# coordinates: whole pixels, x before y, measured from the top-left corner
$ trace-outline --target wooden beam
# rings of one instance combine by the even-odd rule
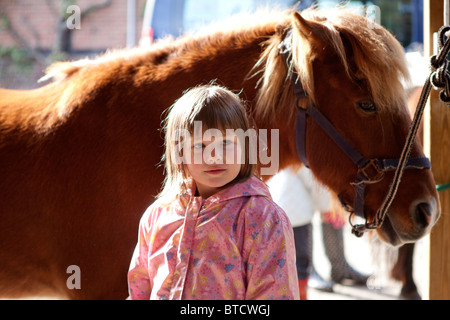
[[[439,99],[437,91],[432,90],[430,96],[424,120],[424,147],[431,161],[433,173],[437,184],[442,184],[450,182],[450,108],[444,105]],[[450,189],[439,193],[441,204],[441,217],[432,231],[430,235],[430,251],[429,300],[450,300]],[[441,0],[424,0],[424,49],[425,57],[433,56],[433,33],[437,32],[444,23],[444,2]]]

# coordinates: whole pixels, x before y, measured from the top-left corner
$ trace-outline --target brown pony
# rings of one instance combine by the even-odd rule
[[[270,13],[266,19],[261,13],[245,19],[245,25],[211,31],[207,34],[184,37],[174,41],[163,41],[148,50],[137,49],[110,53],[97,59],[57,64],[48,73],[55,81],[36,90],[24,91],[0,90],[0,244],[0,296],[10,298],[41,295],[80,299],[122,299],[127,297],[127,270],[137,237],[137,229],[140,216],[159,191],[164,173],[159,161],[164,149],[160,127],[162,112],[188,88],[217,79],[218,83],[242,93],[257,128],[279,129],[279,168],[301,165],[295,146],[296,100],[287,71],[294,68],[309,96],[299,101],[302,108],[314,103],[356,149],[368,158],[399,158],[410,121],[404,102],[401,78],[407,74],[403,52],[399,43],[386,30],[342,9],[335,9],[331,15],[315,11]],[[406,170],[388,216],[378,233],[386,241],[395,245],[417,239],[428,233],[439,216],[439,203],[431,170]],[[354,190],[350,184],[355,180],[357,168],[319,126],[308,119],[306,148],[309,165],[315,176],[348,203],[352,202]],[[383,180],[366,188],[365,211],[370,222],[383,199],[392,177],[390,172]],[[278,46],[292,29],[292,65],[287,67]],[[81,290],[68,285],[72,264],[79,267]],[[411,156],[423,156],[420,144],[415,144]]]

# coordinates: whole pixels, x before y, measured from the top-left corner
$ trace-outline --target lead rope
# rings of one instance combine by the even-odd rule
[[[450,48],[450,41],[445,41],[445,33],[450,30],[450,26],[444,26],[439,31],[439,47],[438,56],[434,55],[430,58],[431,70],[430,74],[427,78],[424,85],[407,138],[405,145],[403,149],[399,160],[399,164],[395,172],[389,191],[384,200],[380,208],[379,208],[373,221],[369,223],[353,225],[350,220],[352,227],[352,231],[357,237],[361,237],[365,231],[378,228],[381,226],[386,216],[387,212],[395,197],[408,159],[421,121],[426,103],[431,90],[431,86],[442,89],[439,96],[441,101],[450,106],[450,75],[448,69],[449,61],[446,59]]]

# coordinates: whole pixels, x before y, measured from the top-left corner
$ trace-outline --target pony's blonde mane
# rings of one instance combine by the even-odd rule
[[[264,51],[250,76],[260,77],[254,118],[264,120],[274,120],[278,115],[294,123],[296,110],[292,106],[295,100],[290,83],[291,70],[295,69],[299,76],[299,80],[313,101],[315,100],[312,61],[314,57],[307,43],[309,39],[304,39],[296,29],[292,9],[273,11],[265,9],[249,15],[238,15],[229,20],[195,34],[189,34],[176,39],[164,39],[153,44],[151,48],[139,48],[115,50],[96,58],[69,62],[56,63],[49,68],[45,79],[63,79],[84,69],[103,65],[102,70],[112,70],[104,78],[110,78],[115,71],[123,69],[124,64],[141,66],[157,63],[160,59],[164,61],[203,46],[218,47],[223,45],[223,35],[239,35],[245,37],[253,37],[268,34],[267,29],[274,30],[263,45]],[[381,110],[394,111],[404,104],[404,92],[402,81],[409,79],[403,47],[386,29],[343,7],[338,7],[328,12],[312,8],[301,12],[302,18],[319,24],[323,27],[321,33],[329,45],[333,47],[349,77],[367,82],[375,102]],[[292,64],[288,67],[279,52],[279,46],[288,31],[293,29]],[[346,52],[343,37],[350,43],[356,71],[352,70]],[[152,76],[146,72],[145,76]]]
[[[356,80],[363,80],[367,82],[374,101],[381,110],[397,111],[404,103],[404,90],[402,82],[410,79],[402,46],[387,30],[371,21],[343,7],[339,7],[329,11],[323,11],[315,9],[308,9],[301,12],[302,17],[307,20],[317,22],[324,27],[327,44],[333,47],[349,77]],[[267,41],[265,50],[257,66],[263,69],[257,105],[256,116],[266,120],[273,119],[276,114],[295,122],[295,110],[292,106],[295,100],[290,83],[291,70],[295,69],[304,88],[314,102],[314,82],[312,66],[313,56],[307,43],[308,39],[304,39],[296,29],[293,16],[291,24],[288,28],[293,30],[292,49],[292,64],[288,67],[279,52],[279,46],[288,30],[283,34],[276,35]],[[353,74],[346,52],[342,35],[350,42],[357,71]]]

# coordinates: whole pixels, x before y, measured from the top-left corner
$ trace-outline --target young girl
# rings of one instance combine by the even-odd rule
[[[201,86],[189,90],[171,107],[165,126],[165,159],[166,177],[163,190],[156,201],[147,209],[140,221],[138,240],[128,274],[130,299],[299,299],[295,258],[295,250],[291,224],[286,215],[272,200],[266,185],[253,175],[254,167],[249,161],[249,147],[235,129],[249,130],[249,126],[244,107],[236,95],[224,88],[217,86]]]

